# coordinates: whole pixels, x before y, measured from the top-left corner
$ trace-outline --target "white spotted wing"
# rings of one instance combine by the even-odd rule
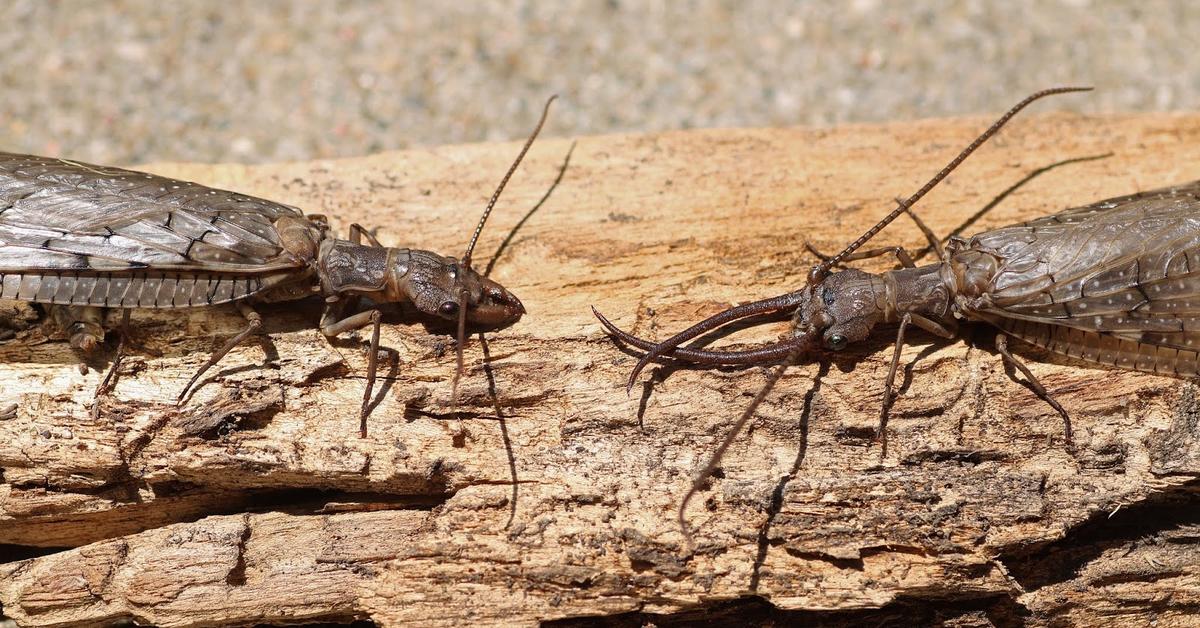
[[[1052,343],[1087,342],[1096,346],[1116,340],[1146,346],[1120,348],[1149,355],[1155,347],[1200,350],[1200,182],[1119,197],[976,235],[964,247],[991,253],[1002,261],[987,292],[992,304],[972,313],[995,323],[1008,318],[1041,324],[1037,333],[1058,338],[1035,343],[1057,349]],[[1086,338],[1068,330],[1083,332]]]
[[[263,276],[304,265],[284,250],[272,223],[282,216],[302,216],[298,209],[263,199],[145,173],[45,157],[0,153],[0,298],[57,303],[135,307],[179,307],[218,303],[242,298],[264,288]]]

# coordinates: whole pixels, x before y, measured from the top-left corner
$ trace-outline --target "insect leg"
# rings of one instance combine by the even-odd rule
[[[889,254],[895,255],[900,264],[905,268],[914,268],[915,264],[911,255],[902,246],[891,246],[854,252],[842,257],[841,262],[860,260],[883,256]],[[816,256],[824,261],[832,260],[832,257],[822,253],[806,241],[805,245],[808,250]]]
[[[881,457],[886,456],[888,440],[886,428],[890,409],[894,401],[893,392],[893,386],[904,341],[905,332],[912,319],[911,314],[905,313],[900,320],[894,349],[888,373],[885,379],[883,402],[880,411],[878,433],[881,445]]]
[[[57,325],[68,334],[70,347],[82,353],[89,354],[104,341],[105,333],[102,323],[104,311],[101,307],[52,305],[51,310],[51,315]]]
[[[379,240],[365,228],[358,223],[350,224],[349,233],[349,240],[356,245],[361,243],[364,236],[372,246],[379,247],[383,247]]]
[[[916,267],[913,260],[921,258],[930,250],[934,251],[940,260],[944,255],[944,250],[940,240],[922,219],[907,206],[904,211],[912,220],[928,241],[929,245],[917,252],[915,256],[911,255],[901,247],[885,247],[863,251],[856,251],[842,257],[839,262],[858,260],[876,257],[891,253],[895,255],[903,267],[908,268]],[[816,249],[812,244],[806,241],[805,248],[824,262],[828,262],[835,257],[825,254]],[[903,199],[896,199],[896,203],[903,204]]]
[[[381,322],[383,316],[379,310],[374,309],[358,313],[340,320],[333,320],[337,316],[333,310],[329,310],[323,318],[320,328],[324,335],[331,338],[346,332],[364,327],[368,325],[373,325],[373,331],[370,346],[367,380],[360,413],[360,437],[366,438],[366,420],[377,372]]]
[[[1007,344],[1007,335],[998,332],[995,342],[996,348],[1005,361],[1021,372],[1026,378],[1030,386],[1038,396],[1044,400],[1062,416],[1064,423],[1064,436],[1068,448],[1073,449],[1073,432],[1069,416],[1065,410],[1047,391],[1026,366],[1010,353]]]
[[[91,410],[91,414],[94,419],[99,417],[100,403],[101,398],[108,395],[115,385],[115,378],[123,359],[129,333],[129,324],[131,309],[122,309],[122,318],[118,332],[118,343],[113,360],[105,375],[95,391]],[[72,346],[75,346],[75,336],[72,335]]]
[[[906,209],[906,212],[929,242],[929,247],[923,249],[917,253],[916,258],[920,258],[926,253],[931,250],[936,253],[937,257],[940,259],[944,258],[944,250],[941,241],[919,216],[912,211],[911,207]],[[903,201],[897,198],[898,202]]]
[[[259,332],[262,327],[262,319],[260,314],[253,310],[251,306],[244,301],[237,301],[236,305],[239,311],[248,321],[248,327],[232,338],[219,350],[211,355],[209,359],[195,374],[177,397],[177,404],[181,403],[193,386],[208,369],[215,365],[230,351],[251,335]]]
[[[900,319],[898,331],[893,354],[885,381],[883,401],[880,412],[878,432],[881,445],[881,457],[886,456],[888,442],[886,428],[891,406],[895,401],[893,387],[906,332],[908,325],[913,324],[919,328],[939,336],[947,338],[954,338],[954,331],[943,326],[934,321],[915,313],[905,312]]]

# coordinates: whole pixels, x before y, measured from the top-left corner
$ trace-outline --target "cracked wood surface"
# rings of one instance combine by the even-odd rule
[[[1073,416],[1078,451],[1063,449],[1059,416],[1006,374],[984,328],[968,344],[915,335],[903,355],[905,388],[893,408],[887,458],[872,439],[891,338],[790,370],[689,511],[696,546],[684,544],[674,512],[693,475],[767,375],[763,369],[656,370],[655,382],[626,395],[622,383],[635,360],[602,335],[589,304],[639,334],[662,337],[728,305],[796,288],[814,261],[802,242],[832,252],[871,224],[973,138],[989,122],[982,118],[817,130],[721,130],[581,139],[559,187],[517,232],[492,274],[523,299],[530,313],[518,325],[489,337],[487,363],[499,402],[493,403],[479,340],[470,343],[457,413],[448,405],[454,358],[448,337],[394,314],[382,335],[392,357],[364,440],[356,432],[366,359],[361,338],[328,343],[314,327],[320,304],[265,307],[268,337],[235,350],[181,409],[171,400],[212,350],[244,324],[234,311],[135,312],[136,339],[146,346],[126,362],[113,398],[93,420],[87,406],[105,360],[83,376],[65,342],[37,323],[0,345],[0,612],[23,625],[102,625],[125,617],[165,627],[370,619],[380,625],[534,624],[548,620],[621,623],[777,619],[845,624],[942,619],[960,625],[1188,620],[1200,605],[1199,410],[1195,385],[1169,378],[1089,367],[1015,343],[1016,351]],[[1023,115],[917,207],[934,231],[972,233],[1119,194],[1200,177],[1200,115],[1089,116]],[[329,215],[340,234],[351,221],[377,226],[383,242],[459,254],[480,209],[517,148],[509,144],[444,147],[348,160],[254,167],[159,165],[156,172],[259,195]],[[542,139],[513,179],[476,253],[482,261],[553,183],[570,142]],[[903,218],[876,241],[919,249],[923,238]],[[1051,167],[984,212],[1001,192],[1049,164],[1112,151],[1111,157]],[[784,327],[773,323],[718,343],[773,339]],[[29,325],[30,311],[10,308],[4,318]]]

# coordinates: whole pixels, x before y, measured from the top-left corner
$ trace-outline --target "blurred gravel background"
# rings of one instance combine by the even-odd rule
[[[547,134],[560,136],[699,127],[818,124],[999,112],[1036,88],[1067,83],[1097,85],[1096,94],[1058,99],[1050,106],[1095,111],[1195,109],[1200,105],[1200,2],[1063,0],[1057,2],[944,0],[918,3],[865,0],[776,1],[500,0],[488,2],[303,1],[11,0],[0,5],[0,76],[4,97],[0,112],[0,148],[119,164],[166,160],[255,162],[357,155],[414,145],[524,138],[546,96],[558,92],[563,98],[551,117]]]

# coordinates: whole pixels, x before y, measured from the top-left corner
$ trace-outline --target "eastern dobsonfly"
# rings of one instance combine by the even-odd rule
[[[360,431],[363,436],[377,369],[382,315],[378,304],[408,302],[425,315],[457,322],[457,362],[453,390],[462,371],[466,328],[495,331],[516,323],[525,312],[522,302],[504,287],[471,268],[472,253],[493,207],[540,131],[555,96],[546,101],[538,123],[488,202],[461,260],[418,249],[385,247],[362,225],[352,224],[346,241],[331,236],[326,219],[280,203],[141,172],[44,157],[0,153],[0,299],[47,303],[54,318],[67,329],[72,347],[86,353],[104,341],[103,308],[120,308],[123,315],[117,354],[97,392],[96,408],[120,363],[130,312],[134,308],[187,308],[234,303],[249,324],[214,353],[177,396],[180,404],[202,375],[239,344],[263,328],[262,317],[251,305],[322,296],[326,301],[319,328],[327,338],[372,325],[366,383],[360,415]],[[351,313],[362,296],[377,306]]]
[[[1071,447],[1072,433],[1069,415],[1006,345],[1009,336],[1066,356],[1113,367],[1190,378],[1200,373],[1200,181],[1105,200],[1020,224],[997,228],[968,238],[952,237],[946,247],[909,209],[1025,106],[1045,96],[1092,89],[1066,86],[1034,93],[1010,109],[920,189],[844,249],[811,269],[805,286],[793,292],[729,308],[662,342],[651,342],[621,330],[593,308],[602,325],[619,341],[645,351],[627,381],[630,388],[643,368],[653,361],[668,361],[709,365],[778,365],[692,483],[680,506],[679,521],[686,534],[685,507],[716,467],[729,446],[791,363],[820,350],[838,351],[867,338],[878,324],[898,325],[879,416],[880,453],[886,455],[886,422],[894,397],[893,387],[907,330],[911,325],[943,338],[955,338],[961,321],[981,321],[997,328],[996,347],[1004,361],[1024,375],[1032,389],[1063,417],[1065,440]],[[791,313],[792,325],[787,335],[775,344],[742,351],[716,351],[680,345],[734,321],[770,313]],[[902,246],[856,251],[904,212],[911,214],[941,260],[919,267]],[[830,272],[840,262],[893,254],[902,268],[877,274],[851,269]]]

